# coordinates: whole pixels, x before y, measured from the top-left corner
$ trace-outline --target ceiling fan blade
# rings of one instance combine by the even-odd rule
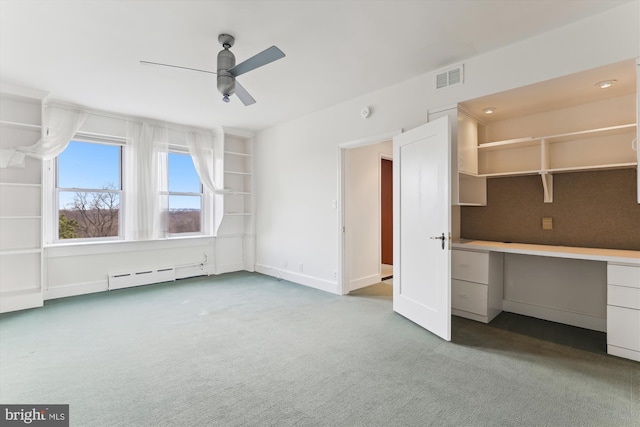
[[[269,48],[240,63],[228,70],[229,73],[236,77],[240,75],[277,60],[286,56],[280,49],[275,46]]]
[[[218,74],[215,72],[211,71],[192,68],[174,65],[168,64],[159,63],[147,61],[142,61],[141,59],[140,63],[143,65],[150,65],[168,67],[181,69],[200,72],[212,74]]]
[[[244,105],[247,106],[251,105],[256,103],[256,101],[246,90],[236,79],[235,84],[235,93]]]

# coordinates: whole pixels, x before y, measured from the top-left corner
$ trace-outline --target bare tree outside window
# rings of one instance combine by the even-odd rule
[[[58,201],[58,240],[81,239],[95,239],[120,237],[122,231],[120,222],[122,189],[121,180],[122,150],[119,144],[99,143],[73,140],[58,157],[56,163],[57,178],[56,182]]]
[[[109,185],[104,191],[80,192],[75,192],[73,198],[73,202],[69,203],[60,211],[59,238],[62,239],[75,237],[64,237],[62,232],[69,227],[68,223],[63,225],[62,220],[63,216],[66,220],[71,220],[75,226],[73,230],[76,238],[114,237],[119,235],[119,223],[120,201],[119,193],[115,189],[113,185]]]

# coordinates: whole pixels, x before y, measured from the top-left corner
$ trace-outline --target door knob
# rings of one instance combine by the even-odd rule
[[[443,232],[441,236],[431,236],[430,239],[435,240],[441,240],[442,249],[444,250],[445,248],[445,242],[446,238],[444,233]]]

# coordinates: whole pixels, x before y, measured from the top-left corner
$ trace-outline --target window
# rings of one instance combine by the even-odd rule
[[[168,157],[168,230],[170,235],[182,233],[200,233],[202,230],[202,220],[203,188],[190,155],[185,153],[173,152],[169,152]]]
[[[56,188],[58,215],[57,240],[76,239],[101,239],[122,237],[121,224],[122,176],[121,172],[122,152],[121,146],[117,145],[79,141],[73,140],[57,158],[56,169]]]

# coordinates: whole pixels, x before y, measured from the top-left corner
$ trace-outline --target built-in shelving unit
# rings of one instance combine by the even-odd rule
[[[242,259],[242,268],[251,271],[253,270],[254,237],[255,219],[253,212],[254,200],[253,187],[253,152],[252,147],[253,141],[251,135],[238,135],[225,131],[224,156],[223,166],[224,172],[224,191],[222,195],[224,208],[223,219],[218,232],[218,237],[225,240],[227,246],[238,252],[233,256],[233,260]],[[220,259],[231,258],[231,253],[220,254]]]
[[[479,175],[488,177],[542,173],[548,173],[630,167],[637,166],[637,157],[631,144],[636,132],[636,123],[539,137],[529,137],[478,144]]]
[[[252,213],[252,160],[251,140],[232,136],[226,135],[225,140],[224,163],[225,187],[226,191],[225,195],[224,210],[224,216],[250,216]],[[236,232],[242,234],[247,230],[244,223],[241,228],[237,223],[234,228]]]
[[[525,175],[540,175],[544,192],[544,202],[553,203],[553,174],[626,168],[637,168],[640,158],[637,147],[637,137],[638,133],[634,94],[624,94],[616,97],[607,97],[594,101],[562,107],[555,104],[555,109],[543,110],[539,108],[534,112],[514,117],[506,114],[502,117],[493,116],[483,118],[485,122],[476,121],[478,133],[475,148],[472,143],[465,145],[465,141],[471,141],[475,138],[468,136],[473,129],[465,131],[470,126],[459,119],[457,143],[459,156],[466,155],[467,162],[477,162],[476,165],[458,164],[460,177],[463,172],[474,177],[492,178]],[[458,107],[478,111],[478,103],[473,100],[462,104]],[[508,113],[511,106],[505,103],[500,108]],[[476,152],[475,158],[469,154],[474,148]],[[640,202],[640,190],[637,197]]]
[[[633,143],[637,131],[635,123],[631,123],[538,137],[526,137],[478,144],[478,176],[491,177],[500,177],[537,174],[541,175],[544,192],[544,200],[547,204],[553,201],[553,174],[571,172],[637,167],[639,155]]]
[[[43,256],[42,233],[43,226],[42,209],[42,161],[26,156],[24,167],[16,167],[0,168],[0,313],[35,307],[43,305]],[[42,101],[46,94],[40,92],[3,85],[0,94],[0,148],[7,149],[34,144],[41,138],[42,122]]]

